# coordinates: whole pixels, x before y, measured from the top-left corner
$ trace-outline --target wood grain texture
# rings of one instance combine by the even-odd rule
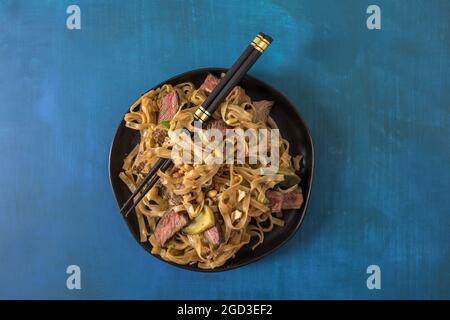
[[[370,32],[366,27],[366,9],[371,1],[88,1],[76,1],[82,12],[82,30],[66,30],[66,8],[73,1],[10,1],[0,0],[0,191],[0,298],[287,298],[450,298],[449,204],[450,1],[376,1],[382,11],[382,30]],[[152,258],[136,245],[119,215],[108,181],[107,159],[110,143],[117,124],[131,102],[149,87],[176,74],[200,67],[229,66],[258,31],[269,33],[276,40],[250,73],[274,85],[296,104],[310,126],[316,149],[316,173],[310,205],[305,221],[295,238],[273,255],[247,267],[221,274],[198,274],[177,269]],[[67,291],[65,269],[70,264],[80,265],[82,272],[82,290]],[[380,265],[382,274],[382,290],[366,289],[366,267],[372,264]]]

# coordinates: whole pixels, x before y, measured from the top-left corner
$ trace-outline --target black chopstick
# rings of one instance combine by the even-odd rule
[[[232,66],[210,94],[208,96],[203,103],[203,105],[208,106],[227,83],[233,74],[235,74],[238,69],[247,58],[254,49],[252,45],[250,44],[239,57],[237,61]],[[136,196],[145,185],[154,175],[167,159],[160,158],[153,166],[149,173],[147,174],[139,185],[128,199],[123,205],[120,211],[121,213],[125,209]],[[261,32],[259,35],[264,36]],[[129,211],[128,212],[124,215],[128,215]],[[157,182],[155,181],[153,185]]]
[[[224,86],[222,90],[218,93],[215,99],[211,102],[209,106],[206,110],[212,115],[218,108],[222,102],[228,95],[233,89],[242,79],[257,60],[261,55],[263,53],[257,50],[252,50],[252,51],[248,58],[244,61],[239,69]],[[272,42],[272,38],[269,37],[267,41]]]
[[[147,183],[158,170],[164,163],[167,159],[163,158],[159,158],[155,163],[151,169],[144,178],[141,182],[136,188],[135,190],[122,207],[120,211],[122,212],[129,204],[139,192]]]
[[[245,50],[213,90],[194,114],[194,119],[205,123],[219,106],[222,101],[240,81],[251,67],[257,60],[272,41],[272,38],[263,33],[259,33],[252,42]],[[124,210],[145,185],[149,181],[150,181],[133,204],[127,211],[125,217],[129,214],[158,181],[160,177],[156,173],[159,169],[164,170],[168,169],[172,163],[171,159],[159,158],[152,168],[119,211],[123,212]]]
[[[233,74],[235,74],[238,69],[247,58],[254,49],[251,43],[244,51],[222,79],[208,96],[203,103],[203,105],[208,106],[227,83]],[[168,159],[160,158],[153,166],[151,170],[147,174],[139,185],[120,209],[122,213],[125,209],[141,190],[147,183],[164,164],[164,162]],[[152,180],[149,185],[150,189],[157,181]],[[134,207],[133,205],[127,212],[125,215],[126,217]],[[137,202],[138,203],[143,198],[139,198]]]
[[[248,57],[255,48],[250,44],[244,51],[222,79],[208,96],[203,103],[203,105],[208,106],[222,89],[226,84],[229,80],[236,72],[242,64]],[[132,194],[120,209],[121,213],[124,210],[140,191],[154,175],[167,159],[161,158],[154,164],[152,168]],[[155,181],[153,182],[152,186],[157,182]],[[125,214],[127,216],[130,210]],[[261,32],[259,35],[264,36]]]
[[[210,99],[209,107],[206,98],[204,103],[199,108],[194,116],[196,120],[200,120],[202,123],[208,120],[213,112],[218,108],[221,102],[238,83],[267,47],[272,42],[272,38],[262,33],[260,33],[253,41],[249,47],[244,52],[238,60],[219,83],[223,83],[220,87],[218,84],[211,94],[217,98],[213,99]],[[158,175],[154,176],[158,169],[162,168],[163,165],[165,169],[169,167],[172,162],[170,159],[159,159],[150,172],[144,177],[145,182],[140,184],[127,202],[121,209],[121,213],[135,196],[143,187],[147,181],[152,179],[140,196],[126,212],[125,217],[129,214],[142,199],[145,195],[156,183],[159,179]],[[238,63],[239,61],[242,66],[235,67]],[[229,72],[237,70],[234,74]],[[248,57],[247,55],[250,50],[250,54]]]
[[[149,192],[159,179],[159,175],[152,175],[154,176],[149,176],[152,178],[148,184],[145,188],[141,193],[137,199],[133,204],[127,211],[125,215],[126,218],[130,212],[138,205],[145,195]],[[155,170],[155,172],[159,169],[161,169],[161,171],[164,171],[169,168],[172,163],[173,162],[169,159],[161,158],[157,161],[161,160],[165,160],[161,166],[156,169]],[[155,166],[151,169],[155,168],[155,167]]]
[[[238,71],[241,66],[248,58],[253,51],[255,51],[254,47],[250,43],[248,46],[233,65],[226,73],[224,77],[220,79],[219,83],[216,86],[209,94],[201,105],[205,108],[211,104],[215,99],[218,94],[222,91],[225,86],[236,72]],[[261,33],[257,34],[261,36]]]

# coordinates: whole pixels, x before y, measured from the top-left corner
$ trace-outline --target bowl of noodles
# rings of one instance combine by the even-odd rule
[[[158,172],[159,180],[131,214],[123,217],[133,236],[144,249],[155,257],[173,265],[195,271],[213,272],[229,270],[251,263],[269,254],[284,244],[296,233],[304,218],[311,190],[314,164],[314,153],[312,140],[308,127],[296,109],[286,97],[273,87],[247,74],[221,104],[208,123],[202,128],[196,128],[193,124],[193,113],[212,90],[226,70],[221,68],[206,68],[190,71],[173,77],[157,85],[139,97],[129,108],[118,127],[112,143],[109,159],[110,182],[119,208],[123,205],[140,182],[159,158],[173,158],[184,132],[196,137],[201,144],[183,153],[193,155],[188,160],[179,158],[166,172]],[[265,157],[253,159],[252,155],[261,153],[262,137],[269,138],[265,145],[269,150]],[[245,135],[238,146],[237,133]]]

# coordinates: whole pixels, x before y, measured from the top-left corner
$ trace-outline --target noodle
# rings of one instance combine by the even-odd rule
[[[285,174],[294,174],[299,169],[301,157],[291,158],[288,141],[280,137],[279,150],[280,162],[278,172],[274,175],[266,176],[260,174],[261,163],[253,164],[210,164],[200,163],[175,165],[164,172],[159,171],[160,183],[180,199],[180,203],[171,206],[166,198],[160,194],[156,185],[136,207],[141,242],[149,241],[152,246],[152,253],[160,255],[165,260],[184,265],[197,264],[199,268],[209,269],[219,267],[235,256],[237,252],[253,238],[256,242],[252,246],[253,250],[264,241],[264,233],[269,232],[276,226],[284,226],[283,218],[272,215],[266,196],[266,191],[273,188],[284,179]],[[193,113],[206,98],[205,92],[201,89],[196,89],[192,83],[182,83],[174,86],[167,84],[146,93],[133,104],[124,118],[127,127],[140,132],[140,143],[124,158],[123,169],[119,176],[131,191],[133,192],[159,157],[170,158],[172,148],[177,142],[177,137],[173,134],[174,130],[182,128],[193,131]],[[198,217],[204,206],[208,206],[214,211],[223,231],[223,241],[216,247],[204,240],[201,234],[186,234],[180,231],[173,236],[169,246],[161,247],[153,233],[160,218],[170,209],[187,214],[190,220]],[[236,129],[266,129],[277,128],[275,122],[269,117],[266,123],[255,121],[256,110],[252,102],[239,102],[239,94],[237,86],[222,103],[212,117],[221,119],[229,126]],[[157,121],[162,97],[171,92],[175,92],[178,98],[179,109],[169,123],[166,129]],[[162,143],[155,141],[154,134],[156,130],[167,130],[167,135]],[[243,149],[246,157],[249,157],[250,149],[246,144]]]

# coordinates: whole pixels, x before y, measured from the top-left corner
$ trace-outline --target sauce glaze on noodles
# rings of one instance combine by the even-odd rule
[[[289,142],[280,137],[280,161],[278,174],[271,176],[260,175],[259,169],[263,165],[235,164],[212,165],[202,164],[185,164],[174,166],[166,172],[158,172],[161,181],[167,189],[183,197],[182,204],[170,207],[167,199],[160,197],[157,186],[153,188],[135,208],[139,225],[141,242],[149,241],[152,246],[152,253],[160,255],[163,259],[179,264],[198,264],[199,268],[211,269],[223,265],[254,237],[255,241],[253,249],[264,241],[264,233],[269,232],[276,226],[284,226],[281,214],[271,214],[265,194],[268,189],[272,189],[283,180],[284,175],[294,174],[299,165],[299,156],[292,158],[289,153]],[[206,98],[202,89],[196,89],[192,83],[182,83],[175,86],[166,84],[143,95],[131,107],[125,117],[126,126],[140,132],[140,142],[125,158],[120,177],[132,192],[159,157],[169,158],[176,139],[170,132],[179,128],[186,128],[192,132],[193,113]],[[218,247],[214,247],[203,239],[201,234],[189,235],[179,232],[173,237],[170,248],[160,247],[153,235],[158,220],[170,208],[178,212],[186,212],[191,220],[199,214],[204,204],[209,205],[217,214],[223,230],[224,240]],[[236,87],[212,116],[216,119],[223,119],[230,127],[243,129],[278,128],[270,116],[267,123],[255,122],[256,108],[251,102],[238,103],[238,92]],[[161,98],[168,93],[173,91],[177,93],[180,108],[170,123],[169,136],[162,145],[158,145],[152,137],[154,130],[163,128],[157,121]],[[208,185],[217,191],[217,195],[211,197],[201,189]],[[250,148],[245,147],[246,157]],[[175,189],[180,183],[184,188]],[[290,189],[280,191],[289,193]]]

